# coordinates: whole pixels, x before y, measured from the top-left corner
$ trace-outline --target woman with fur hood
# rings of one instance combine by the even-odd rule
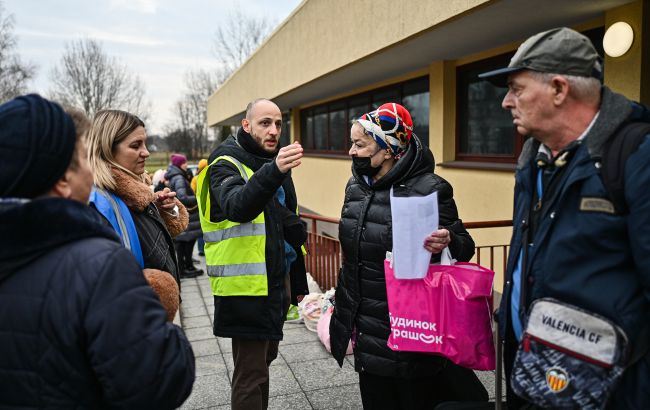
[[[91,204],[118,233],[124,245],[134,254],[140,265],[148,282],[157,293],[168,314],[168,319],[172,321],[179,307],[179,271],[172,238],[184,231],[188,223],[188,214],[182,203],[176,197],[176,193],[167,188],[158,192],[152,192],[150,178],[145,172],[145,162],[149,155],[146,145],[146,135],[143,121],[136,116],[127,112],[116,110],[105,110],[97,112],[88,135],[89,162],[92,170],[95,184],[90,199]]]

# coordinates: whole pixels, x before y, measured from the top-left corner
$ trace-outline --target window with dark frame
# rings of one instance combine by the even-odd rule
[[[507,88],[499,88],[484,80],[477,78],[480,73],[507,66],[514,51],[474,63],[457,67],[457,105],[456,160],[491,162],[515,162],[523,144],[523,138],[516,131],[513,125],[511,114],[501,107],[501,103],[507,92]]]
[[[403,105],[410,111],[414,124],[414,131],[424,145],[428,147],[429,121],[429,77],[423,77],[396,84],[302,110],[300,115],[301,133],[301,143],[306,153],[312,153],[330,155],[347,155],[350,143],[350,135],[351,121],[387,102],[395,102]]]
[[[456,160],[493,163],[516,163],[524,142],[524,137],[518,134],[512,122],[511,114],[502,108],[501,104],[507,92],[507,88],[499,88],[484,80],[478,79],[478,74],[507,66],[515,51],[516,50],[473,63],[457,67],[457,93]],[[603,55],[602,40],[604,33],[604,27],[599,27],[583,32],[592,42],[601,56]]]

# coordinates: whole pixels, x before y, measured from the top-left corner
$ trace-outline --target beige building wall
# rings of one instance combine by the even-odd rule
[[[304,158],[300,167],[291,172],[297,192],[300,205],[325,216],[339,218],[341,209],[343,203],[345,186],[351,175],[351,160],[347,157],[321,157],[308,155]],[[329,101],[335,100],[393,84],[428,75],[428,69],[424,68],[369,86],[357,88],[346,93],[334,95],[325,100],[313,101],[308,105],[301,107],[292,110],[292,139],[300,142],[300,110]]]
[[[510,219],[512,214],[512,189],[514,185],[513,173],[509,171],[494,171],[470,169],[454,169],[438,165],[435,171],[452,184],[461,217],[467,221],[478,221]],[[455,154],[455,106],[456,102],[455,73],[457,62],[434,62],[428,68],[352,91],[344,95],[333,96],[332,100],[429,74],[430,79],[430,115],[429,146],[438,164],[445,161],[453,161]],[[344,194],[344,188],[351,174],[350,168],[351,164],[348,158],[329,158],[307,157],[299,168],[294,171],[293,176],[298,192],[301,205],[330,217],[339,217]],[[299,111],[293,110],[292,126],[299,123]],[[506,51],[498,49],[492,55]],[[326,101],[315,101],[312,106]],[[327,191],[325,196],[322,191]]]
[[[520,42],[514,42],[453,61],[435,61],[422,70],[389,80],[310,104],[313,105],[428,74],[430,79],[430,115],[429,146],[437,162],[436,172],[450,182],[454,188],[454,196],[462,219],[467,222],[512,219],[514,171],[460,168],[450,167],[444,164],[455,160],[456,111],[456,67],[517,49]],[[300,168],[293,172],[301,205],[330,217],[339,217],[344,195],[344,187],[350,176],[350,159],[339,159],[307,157]],[[633,26],[638,34],[633,49],[621,59],[607,58],[606,84],[618,91],[639,100],[641,85],[641,21],[642,1],[638,2],[612,10],[606,14],[607,25],[619,20],[631,22],[638,21]],[[494,229],[476,229],[471,232],[477,244],[484,245],[508,244],[512,228]],[[598,19],[573,28],[581,31],[604,25],[606,19]],[[294,110],[293,124],[299,124],[299,110]],[[495,270],[500,271],[503,265],[497,256]]]
[[[439,24],[491,2],[484,0],[407,0],[398,2],[385,0],[312,0],[304,1],[263,46],[208,101],[208,124],[213,124],[241,112],[251,98],[259,96],[278,96],[397,44]],[[430,81],[430,115],[429,146],[437,163],[436,172],[452,184],[460,216],[465,222],[507,220],[512,218],[514,171],[483,168],[460,168],[454,166],[456,146],[456,67],[494,56],[517,48],[522,39],[452,61],[434,61],[419,70],[318,101],[309,101],[304,107],[291,107],[291,131],[293,140],[300,140],[300,109],[426,75]],[[635,40],[631,50],[620,58],[605,57],[605,84],[630,98],[650,104],[650,53],[643,49],[645,39],[650,38],[648,1],[639,0],[610,10],[602,18],[573,27],[580,31],[621,21],[631,24],[635,32]],[[344,196],[345,186],[351,174],[351,160],[345,157],[307,156],[293,174],[300,205],[328,217],[339,218]],[[477,229],[471,231],[477,245],[495,245],[509,243],[511,228]],[[389,21],[392,28],[371,37],[370,24]],[[328,33],[342,31],[353,40],[343,44],[328,40]],[[281,66],[272,79],[265,75],[265,66]],[[497,251],[494,268],[496,272],[503,272],[503,259]],[[372,20],[362,18],[368,8],[385,16],[375,15]],[[501,277],[496,278],[495,289],[502,289]],[[318,61],[322,64],[305,64],[310,61]],[[251,87],[255,87],[255,95],[250,94]]]
[[[648,46],[642,39],[650,37],[648,26],[650,23],[648,19],[650,4],[646,1],[639,0],[634,2],[608,11],[605,16],[606,28],[619,21],[627,22],[634,30],[634,41],[630,50],[622,56],[614,58],[605,55],[605,84],[613,90],[623,94],[633,100],[650,104],[650,72],[649,62],[643,60],[643,52],[645,47],[646,60],[650,58]]]
[[[332,159],[313,157],[304,157],[300,166],[292,171],[292,176],[296,188],[299,204],[304,207],[325,216],[339,218],[343,202],[345,186],[351,175],[351,161],[345,158],[339,159]]]
[[[208,124],[213,125],[219,120],[228,118],[240,112],[252,98],[263,96],[275,96],[318,78],[412,36],[489,1],[485,0],[405,0],[401,1],[387,0],[311,0],[302,2],[293,13],[250,58],[208,101]],[[346,37],[354,40],[343,45],[330,39],[332,33],[346,32]],[[373,30],[371,25],[390,24],[390,30]],[[270,78],[265,70],[269,66],[275,66],[274,75]],[[364,18],[368,9],[373,9],[373,19]],[[311,61],[318,61],[322,64],[304,64]],[[251,84],[255,89],[255,95],[251,95]]]

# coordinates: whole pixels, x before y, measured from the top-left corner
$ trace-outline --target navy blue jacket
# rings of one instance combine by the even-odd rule
[[[528,256],[525,280],[528,284],[526,305],[541,297],[552,297],[586,309],[606,317],[618,324],[633,342],[640,330],[650,322],[650,134],[628,160],[625,167],[625,195],[630,214],[622,215],[585,210],[580,201],[586,198],[609,198],[596,163],[602,154],[603,143],[626,121],[638,119],[650,120],[650,112],[603,87],[602,100],[599,116],[567,165],[555,194],[550,198],[544,198],[544,205]],[[506,373],[509,375],[516,346],[511,332],[510,300],[512,277],[522,245],[522,239],[528,225],[537,169],[534,159],[539,143],[531,138],[524,147],[516,172],[514,227],[507,269],[505,289],[499,313],[501,334],[505,336]],[[622,383],[611,399],[610,406],[617,408],[646,408],[650,402],[650,356],[647,355],[624,373]]]
[[[112,229],[103,225],[98,213],[89,207],[75,201],[58,198],[47,198],[23,202],[0,201],[0,336],[0,409],[114,409],[176,409],[190,394],[194,378],[194,356],[190,345],[180,328],[166,321],[166,314],[155,294],[146,282],[138,265],[131,253],[122,246]]]

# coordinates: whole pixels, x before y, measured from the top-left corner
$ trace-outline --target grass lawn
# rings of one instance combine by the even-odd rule
[[[169,160],[170,152],[153,152],[150,156],[146,161],[145,166],[147,171],[151,176],[157,169],[164,169],[166,170],[169,164]]]
[[[154,152],[150,153],[150,157],[146,160],[145,167],[147,172],[151,175],[158,169],[162,169],[166,170],[170,163],[170,158],[171,152],[165,152]],[[198,164],[198,159],[196,160],[188,160],[189,164]],[[207,154],[201,158],[207,158],[209,154]]]

